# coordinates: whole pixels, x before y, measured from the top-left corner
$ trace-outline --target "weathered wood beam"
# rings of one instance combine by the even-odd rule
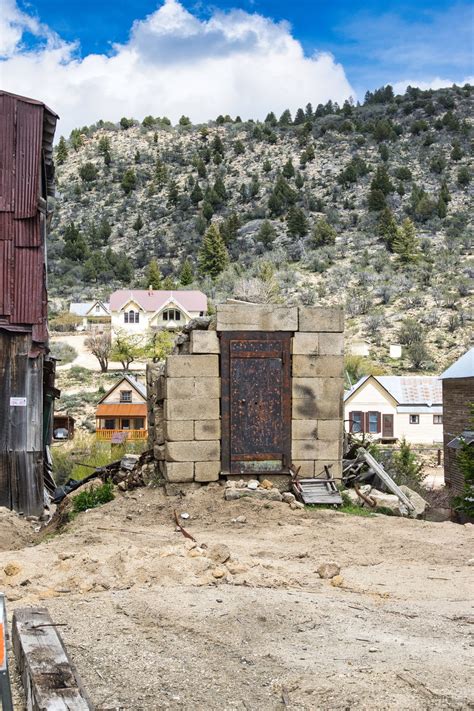
[[[16,609],[13,615],[12,639],[16,660],[23,682],[27,704],[27,711],[91,711],[93,707],[87,697],[77,673],[70,660],[62,640],[46,608],[30,608]]]

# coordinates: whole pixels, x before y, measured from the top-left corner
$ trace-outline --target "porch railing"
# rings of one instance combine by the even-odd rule
[[[141,440],[146,439],[148,434],[146,429],[134,430],[106,429],[96,429],[96,436],[98,440],[107,441],[111,440],[114,434],[118,433],[127,435],[127,440]]]

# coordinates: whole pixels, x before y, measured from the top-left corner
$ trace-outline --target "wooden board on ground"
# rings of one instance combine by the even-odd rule
[[[46,608],[30,608],[16,609],[13,616],[13,646],[18,667],[23,681],[28,711],[89,711],[93,708],[85,693],[77,674],[69,658],[63,642]]]
[[[297,484],[298,488],[294,490],[298,497],[306,504],[342,504],[342,498],[333,480],[327,480],[311,478],[298,479]]]

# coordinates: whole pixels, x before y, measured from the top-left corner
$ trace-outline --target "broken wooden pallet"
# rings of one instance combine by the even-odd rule
[[[13,617],[13,645],[16,659],[24,687],[28,711],[89,711],[93,708],[87,697],[76,672],[68,656],[63,642],[52,621],[46,608],[23,608],[15,610]]]
[[[302,479],[298,478],[293,484],[294,493],[306,504],[331,504],[342,505],[342,498],[333,480],[329,480],[310,478],[306,478]]]

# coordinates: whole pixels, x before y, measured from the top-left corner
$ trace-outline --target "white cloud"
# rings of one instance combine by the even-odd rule
[[[220,114],[240,115],[244,118],[263,118],[270,109],[280,114],[286,107],[293,110],[309,101],[314,104],[330,100],[341,102],[355,93],[348,82],[343,68],[328,52],[305,57],[301,44],[292,36],[288,23],[277,23],[260,15],[237,10],[226,13],[217,11],[206,21],[192,15],[176,0],[168,0],[151,15],[133,24],[127,44],[113,46],[112,55],[91,54],[82,58],[75,55],[78,46],[64,41],[37,20],[19,11],[13,0],[2,0],[8,4],[0,29],[5,31],[0,72],[4,89],[43,100],[61,115],[58,132],[68,134],[73,127],[92,123],[100,119],[117,121],[123,115],[141,118],[147,114],[168,116],[175,122],[183,112],[194,121],[205,121]],[[20,45],[24,30],[38,37],[38,47],[27,50]]]
[[[474,84],[474,76],[468,76],[463,79],[455,81],[447,78],[435,77],[431,79],[422,80],[410,79],[401,80],[394,83],[393,87],[395,94],[403,94],[406,90],[408,86],[416,87],[422,90],[426,90],[430,89],[434,90],[446,87],[449,87],[456,83],[459,86],[463,86],[466,84]]]

